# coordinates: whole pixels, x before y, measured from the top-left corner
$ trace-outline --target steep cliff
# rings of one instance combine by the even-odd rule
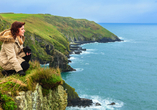
[[[61,85],[60,85],[53,90],[49,90],[49,93],[47,95],[43,96],[42,89],[42,87],[38,84],[37,83],[35,90],[33,91],[28,91],[24,92],[26,91],[19,92],[18,96],[14,97],[14,101],[16,102],[17,106],[17,110],[65,110],[65,109],[67,105],[67,96],[66,92]]]

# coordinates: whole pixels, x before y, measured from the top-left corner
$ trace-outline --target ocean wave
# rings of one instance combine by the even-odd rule
[[[101,106],[97,106],[93,105],[89,107],[84,108],[82,107],[67,107],[67,109],[65,110],[115,110],[119,109],[124,106],[124,103],[121,101],[115,99],[109,98],[102,98],[99,96],[94,96],[84,95],[79,96],[83,98],[92,99],[93,101],[93,103],[97,103],[97,102],[101,104]],[[116,103],[114,104],[116,105],[108,105],[112,103],[112,102]]]
[[[69,60],[75,60],[77,58],[75,57],[70,57]]]
[[[119,36],[117,37],[121,40],[125,40],[124,39],[123,37],[119,37]]]
[[[85,70],[82,68],[75,68],[77,73],[78,72]]]
[[[103,52],[100,53],[103,55],[105,55],[105,53]]]
[[[93,44],[97,44],[99,42],[93,42],[89,43],[81,44],[82,47],[86,45],[90,45],[92,43]]]
[[[95,49],[86,49],[86,51],[82,51],[81,55],[86,54],[94,54]]]
[[[120,42],[132,42],[134,40],[124,38],[122,37],[118,37],[122,40],[124,40]],[[119,41],[118,40],[118,42],[119,42]]]
[[[134,40],[130,39],[122,38],[124,37],[118,37],[122,40],[124,40],[120,42],[127,42],[136,43]],[[117,42],[119,42],[118,40]]]
[[[85,51],[84,50],[81,54],[81,55],[84,54],[91,54],[91,52]]]
[[[97,49],[87,49],[87,51],[92,52],[96,50]]]

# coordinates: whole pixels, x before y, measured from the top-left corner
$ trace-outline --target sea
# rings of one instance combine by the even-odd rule
[[[69,85],[73,87],[80,97],[83,98],[91,99],[95,102],[100,102],[101,106],[94,106],[83,108],[85,107],[67,107],[66,110],[157,110],[157,24],[131,23],[98,23],[100,25],[116,35],[121,39],[125,41],[120,42],[100,43],[97,42],[80,45],[81,47],[87,49],[80,54],[71,54],[70,57],[71,63],[69,63],[76,71],[62,73],[62,77]],[[108,105],[114,101],[115,105]]]

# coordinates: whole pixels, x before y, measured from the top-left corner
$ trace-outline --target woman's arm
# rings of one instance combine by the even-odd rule
[[[11,63],[16,72],[18,72],[22,70],[23,70],[19,62],[18,63],[18,58],[17,60],[16,55],[14,47],[14,43],[4,43],[3,46],[4,49],[8,59],[9,63]]]

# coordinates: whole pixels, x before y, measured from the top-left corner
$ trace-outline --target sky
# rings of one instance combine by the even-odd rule
[[[0,0],[0,13],[12,12],[16,13],[37,14],[49,14],[59,16],[76,18],[77,19],[85,19],[99,23],[157,23],[157,0]]]

